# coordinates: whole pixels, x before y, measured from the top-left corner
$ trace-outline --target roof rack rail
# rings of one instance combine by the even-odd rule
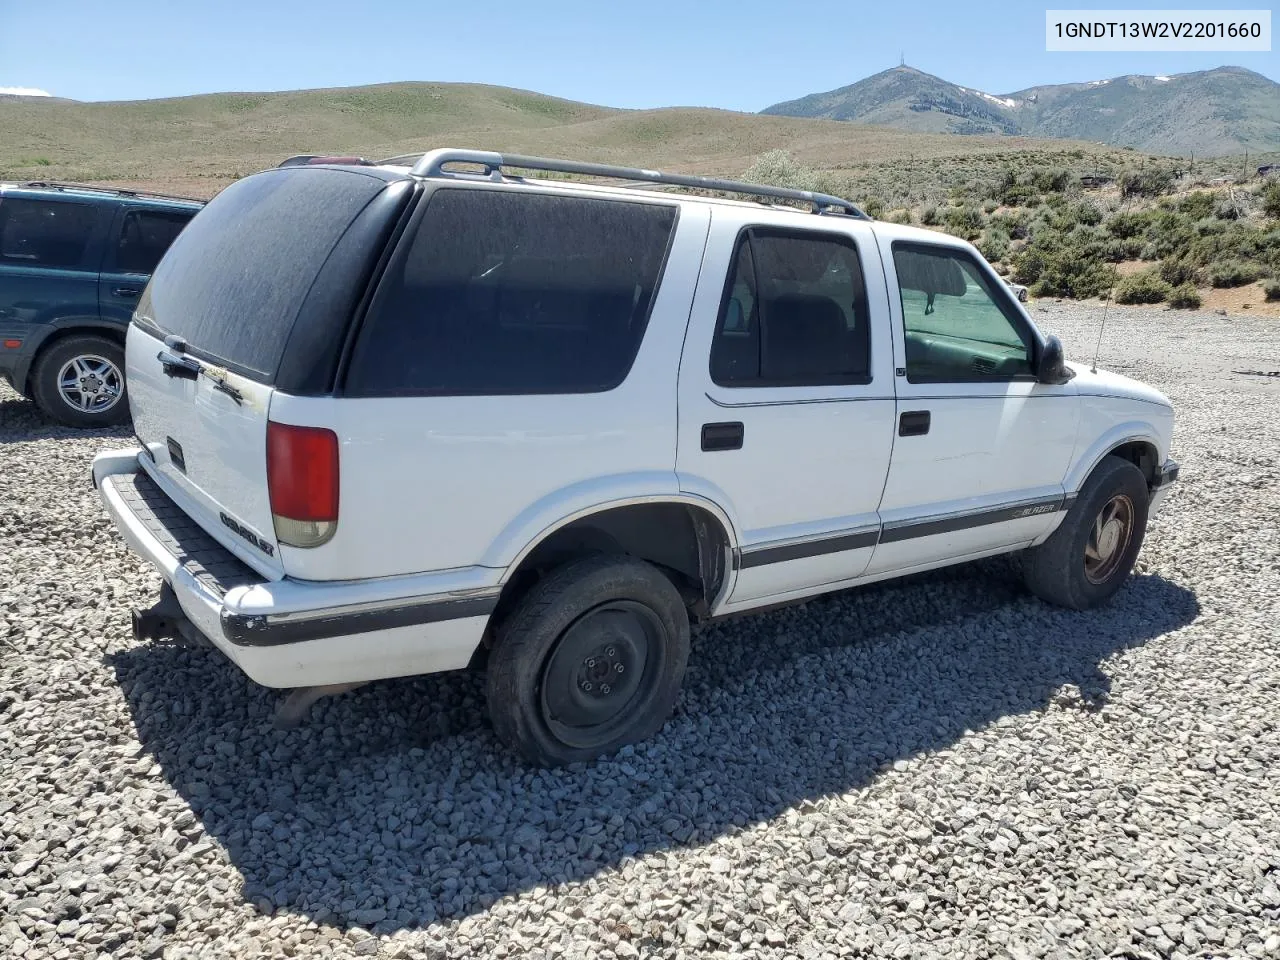
[[[654,183],[809,203],[817,214],[833,213],[866,220],[872,219],[853,203],[837,197],[809,191],[692,175],[670,174],[659,171],[602,164],[464,149],[441,148],[420,155],[412,167],[413,175],[425,177],[450,177],[464,175],[445,170],[446,165],[464,163],[479,165],[484,168],[484,175],[501,181],[503,167],[511,167],[640,182]],[[413,159],[412,155],[393,159]]]
[[[372,162],[362,157],[351,155],[297,155],[289,157],[279,163],[276,167],[284,167],[323,164],[331,164],[369,166],[376,165]]]
[[[156,199],[203,203],[207,201],[191,197],[112,187],[54,181],[39,180],[19,181],[18,186],[26,188],[64,190],[73,190],[92,191],[148,199]]]

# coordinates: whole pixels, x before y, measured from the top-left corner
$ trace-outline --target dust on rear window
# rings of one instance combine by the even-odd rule
[[[254,378],[272,383],[302,303],[335,244],[369,201],[386,186],[382,180],[339,170],[293,169],[260,173],[232,184],[210,202],[180,234],[158,265],[137,310],[138,322],[160,335],[181,335],[190,348]]]

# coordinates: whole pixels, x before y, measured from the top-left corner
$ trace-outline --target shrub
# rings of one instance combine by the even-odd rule
[[[1177,258],[1163,260],[1159,267],[1159,275],[1166,283],[1178,287],[1189,285],[1195,283],[1197,270],[1194,264],[1185,259]]]
[[[1109,219],[1106,225],[1107,231],[1114,237],[1125,239],[1139,236],[1146,231],[1150,221],[1148,216],[1138,213],[1120,213]]]
[[[1262,193],[1262,205],[1264,214],[1269,218],[1280,219],[1280,180],[1267,184]]]
[[[1071,176],[1068,170],[1061,168],[1043,168],[1033,171],[1029,178],[1029,182],[1039,193],[1059,193],[1065,190],[1071,181]]]
[[[1133,238],[1121,239],[1113,238],[1106,241],[1103,250],[1103,259],[1113,263],[1136,259],[1142,259],[1144,244],[1141,238]]]
[[[861,205],[862,209],[870,216],[876,219],[882,218],[885,211],[885,204],[883,200],[878,197],[869,197]]]
[[[911,211],[907,209],[896,209],[889,212],[886,218],[889,222],[908,225],[913,224],[913,219]]]
[[[1157,197],[1168,193],[1173,189],[1174,179],[1171,171],[1160,169],[1128,170],[1121,173],[1118,179],[1121,195],[1126,197],[1137,196]]]
[[[1263,287],[1265,300],[1269,302],[1280,301],[1280,280],[1270,280],[1265,283]]]
[[[936,226],[940,224],[939,213],[937,207],[933,205],[929,205],[924,208],[921,215],[921,223],[926,226]]]
[[[820,190],[820,179],[816,171],[799,163],[786,150],[776,149],[757,156],[744,174],[745,181],[803,190],[816,191]]]
[[[948,209],[945,215],[945,225],[948,231],[967,240],[975,240],[983,227],[983,216],[978,209],[967,206],[959,206]]]
[[[1180,212],[1187,214],[1195,219],[1200,219],[1214,215],[1216,194],[1208,191],[1197,191],[1188,194],[1179,200],[1176,205],[1176,209]]]
[[[997,227],[991,227],[986,230],[978,247],[984,258],[992,262],[1001,261],[1008,255],[1010,248],[1010,239],[1007,233]]]
[[[1143,271],[1121,279],[1116,288],[1115,298],[1117,303],[1126,304],[1151,304],[1165,301],[1172,292],[1170,285],[1160,278],[1156,271]]]
[[[1259,279],[1264,273],[1263,267],[1256,263],[1234,259],[1220,261],[1210,264],[1208,271],[1208,278],[1211,285],[1216,288],[1232,288],[1246,285]]]
[[[1201,297],[1195,287],[1189,283],[1182,283],[1173,288],[1168,297],[1169,306],[1179,309],[1198,309],[1202,303]]]

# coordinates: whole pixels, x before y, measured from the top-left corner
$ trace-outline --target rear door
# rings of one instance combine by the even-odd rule
[[[883,490],[893,439],[892,351],[886,322],[886,290],[874,237],[868,224],[844,218],[771,214],[731,207],[716,207],[680,369],[678,471],[681,489],[720,502],[737,524],[742,556],[729,606],[804,592],[859,577],[872,557],[879,527],[877,508]]]
[[[102,317],[125,325],[129,322],[151,274],[168,248],[195,214],[195,210],[174,206],[160,207],[126,204],[118,207],[108,235],[99,280],[98,300]]]
[[[234,183],[209,203],[176,238],[141,297],[125,350],[130,401],[136,434],[147,450],[142,465],[189,516],[263,575],[279,577],[284,571],[274,531],[266,474],[266,431],[275,390],[331,393],[331,374],[354,306],[380,249],[377,230],[370,234],[355,226],[367,209],[386,221],[398,212],[377,206],[389,189],[384,177],[331,168],[295,168],[265,172]],[[178,337],[208,372],[192,380],[170,359],[177,351],[165,347],[166,336]]]
[[[98,315],[96,288],[100,236],[103,230],[103,208],[93,201],[56,196],[6,194],[0,201],[0,335],[4,340],[20,342],[20,346],[0,349],[29,350],[40,325],[56,320],[96,322]]]

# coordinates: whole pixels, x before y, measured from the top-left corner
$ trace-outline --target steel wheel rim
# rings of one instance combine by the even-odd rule
[[[1114,574],[1122,562],[1132,539],[1134,523],[1134,510],[1132,501],[1127,495],[1117,494],[1107,501],[1095,519],[1089,533],[1084,552],[1084,566],[1086,578],[1093,584],[1103,584]]]
[[[71,408],[82,413],[103,413],[113,408],[120,400],[123,393],[124,376],[118,366],[108,358],[92,354],[74,356],[63,365],[59,372],[57,380],[59,396]]]
[[[545,662],[540,679],[539,702],[542,719],[550,733],[567,746],[592,750],[617,739],[654,696],[665,659],[665,630],[658,615],[645,605],[631,601],[612,601],[596,607],[582,615],[562,633]]]

